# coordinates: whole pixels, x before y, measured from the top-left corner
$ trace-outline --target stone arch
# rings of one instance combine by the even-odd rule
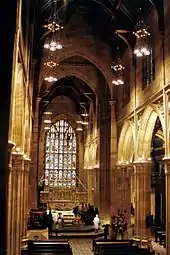
[[[13,112],[14,112],[13,131],[13,141],[15,142],[16,146],[20,147],[20,148],[23,153],[24,149],[24,127],[23,123],[25,124],[24,113],[25,115],[24,98],[24,86],[23,69],[21,64],[19,63],[17,63],[17,69],[15,83],[15,93],[14,98],[15,106]]]
[[[123,163],[132,162],[134,151],[134,144],[133,131],[132,126],[130,122],[131,121],[126,121],[123,126],[121,132],[118,144],[118,163]]]
[[[74,48],[68,47],[66,51],[62,52],[61,54],[57,54],[55,57],[55,61],[59,64],[60,62],[65,60],[65,59],[77,56],[81,57],[90,62],[101,72],[110,88],[111,90],[112,82],[112,72],[109,63],[104,61],[102,61],[104,60],[99,58],[99,55],[95,56],[95,52],[91,51],[90,52],[89,46],[87,51],[87,48],[79,45],[74,46]],[[42,83],[42,79],[43,79],[46,72],[46,68],[42,63],[41,69],[40,80],[40,84]],[[56,72],[57,74],[58,67],[56,68]]]
[[[89,87],[93,90],[94,94],[96,90],[96,86],[97,80],[96,80],[92,77],[88,77],[87,73],[86,73],[75,68],[73,69],[69,69],[71,68],[67,69],[57,68],[57,71],[56,69],[58,80],[59,80],[65,77],[70,76],[74,76],[85,82],[85,83],[89,85]],[[47,70],[44,74],[42,78],[41,83],[40,82],[41,86],[42,86],[45,75],[46,75],[51,72],[49,71],[51,70]],[[50,88],[53,84],[54,83],[49,83],[47,88]],[[39,90],[39,92],[41,88],[40,86]]]
[[[155,123],[158,116],[162,125],[163,131],[164,133],[164,126],[163,117],[160,111],[156,105],[149,105],[145,110],[142,116],[141,122],[138,135],[137,144],[137,156],[139,157],[138,159],[136,158],[135,160],[142,159],[140,158],[147,160],[149,157],[150,159],[151,144],[153,132],[155,125]]]

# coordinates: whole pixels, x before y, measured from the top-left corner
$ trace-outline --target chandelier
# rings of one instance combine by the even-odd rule
[[[45,66],[52,68],[59,65],[59,64],[56,63],[53,52],[49,52],[47,59],[44,63]]]
[[[139,21],[135,30],[133,33],[136,37],[136,43],[134,51],[134,53],[136,56],[137,57],[147,56],[150,55],[150,50],[148,44],[148,38],[150,35],[150,34],[147,30],[145,25],[143,21]]]
[[[51,4],[51,11],[50,15],[48,19],[48,22],[45,26],[44,24],[44,28],[45,28],[51,32],[55,32],[63,29],[64,28],[60,19],[59,18],[57,8],[57,0],[53,0]]]
[[[60,19],[59,18],[57,8],[57,0],[53,0],[52,3],[51,8],[51,12],[50,16],[48,20],[48,24],[43,26],[52,34],[52,35],[47,38],[44,45],[44,48],[50,50],[50,51],[54,51],[62,49],[63,47],[60,41],[60,31],[64,29],[64,28]]]
[[[44,124],[43,127],[44,125],[44,130],[49,130],[51,127],[51,121],[52,111],[48,111],[44,112],[44,122],[43,120]]]
[[[47,38],[44,45],[44,48],[49,50],[53,52],[57,50],[59,50],[63,48],[63,47],[60,41],[59,37],[59,35],[57,39],[57,36],[54,32],[51,38]]]
[[[113,72],[114,75],[113,76],[112,84],[119,86],[117,85],[123,85],[124,83],[123,77],[123,73],[125,68],[124,67],[121,63],[121,61],[119,57],[114,65],[113,63],[111,67],[111,68]]]

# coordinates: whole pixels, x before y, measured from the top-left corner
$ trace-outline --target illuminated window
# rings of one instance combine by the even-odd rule
[[[46,146],[45,169],[45,186],[62,187],[72,187],[76,185],[76,135],[71,125],[65,120],[60,120],[53,124],[47,134],[46,141]]]

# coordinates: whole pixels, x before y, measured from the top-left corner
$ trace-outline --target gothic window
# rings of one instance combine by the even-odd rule
[[[60,120],[55,123],[48,132],[46,138],[46,145],[45,168],[45,186],[62,187],[74,187],[76,184],[76,135],[71,125],[65,120]]]
[[[150,47],[150,55],[143,58],[142,61],[142,89],[145,89],[153,80],[154,82],[155,76],[155,49],[153,39],[150,35],[148,43]]]

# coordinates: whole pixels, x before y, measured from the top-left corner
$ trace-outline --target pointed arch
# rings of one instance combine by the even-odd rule
[[[118,145],[118,162],[126,163],[127,161],[130,162],[131,162],[133,157],[134,151],[134,146],[133,131],[132,126],[130,122],[131,121],[126,121],[123,126],[121,131],[119,140]]]
[[[75,68],[63,69],[58,68],[56,71],[58,80],[60,80],[65,77],[74,76],[79,79],[83,81],[87,84],[89,85],[89,87],[93,90],[94,94],[96,90],[96,82],[98,81],[96,81],[90,77],[88,77],[87,73],[85,76],[85,72],[78,70]],[[43,81],[46,75],[49,75],[47,74],[51,72],[50,71],[48,68],[43,74],[43,76],[41,76],[40,84],[41,84],[39,88],[39,90],[40,90],[43,83]],[[49,83],[47,88],[48,88],[52,87],[54,83]]]
[[[157,106],[152,104],[146,108],[142,116],[138,135],[137,144],[137,154],[139,158],[146,159],[150,158],[152,137],[157,117],[159,117],[163,130],[164,132],[164,126],[163,117],[160,111]],[[138,160],[137,158],[136,160]]]
[[[57,64],[58,64],[65,60],[69,58],[76,57],[81,57],[90,62],[99,70],[105,79],[110,88],[111,88],[112,84],[112,72],[110,66],[108,62],[107,63],[101,58],[100,60],[100,56],[95,54],[95,52],[91,51],[90,51],[89,47],[87,51],[87,47],[83,48],[82,44],[81,46],[76,45],[76,47],[71,48],[67,48],[67,51],[62,52],[62,55],[59,54],[55,56],[55,60]],[[43,63],[43,60],[42,62],[40,80],[40,86],[44,78],[46,68]],[[56,68],[56,73],[58,73],[58,65]],[[78,48],[80,49],[77,49]]]

